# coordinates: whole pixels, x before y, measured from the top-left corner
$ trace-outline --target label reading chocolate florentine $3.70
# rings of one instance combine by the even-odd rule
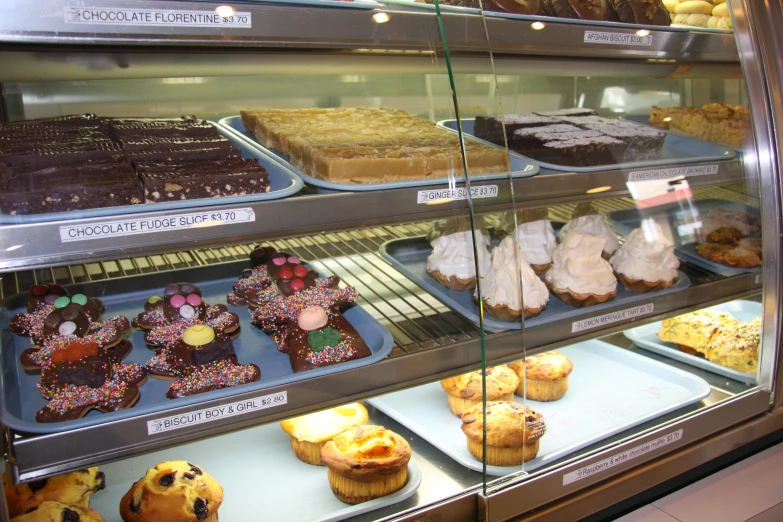
[[[148,436],[210,422],[225,418],[287,404],[287,390],[263,396],[181,414],[164,417],[153,420],[147,422]]]
[[[189,27],[244,28],[252,28],[251,12],[238,12],[226,5],[221,13],[221,7],[213,10],[159,9],[150,9],[143,7],[135,8],[64,6],[64,22],[71,24],[105,25]]]

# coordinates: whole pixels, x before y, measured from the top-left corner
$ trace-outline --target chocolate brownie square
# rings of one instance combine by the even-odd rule
[[[505,146],[503,130],[503,121],[505,124],[505,133],[509,147],[513,139],[513,135],[516,130],[523,128],[539,127],[551,124],[558,123],[554,118],[532,114],[508,114],[502,120],[501,115],[476,116],[474,127],[474,135],[479,138],[496,144],[501,146]]]
[[[630,122],[615,120],[618,122],[609,124],[605,123],[584,125],[588,129],[593,130],[622,141],[626,144],[625,161],[638,161],[656,159],[660,158],[666,134],[655,129]]]
[[[548,111],[537,111],[533,113],[538,115],[556,118],[560,117],[581,116],[587,116],[596,115],[596,111],[594,109],[584,108],[566,108],[562,109]]]
[[[586,166],[607,165],[623,162],[626,146],[623,141],[606,136],[592,136],[560,141],[554,141],[546,143],[540,160],[555,164],[582,167]]]

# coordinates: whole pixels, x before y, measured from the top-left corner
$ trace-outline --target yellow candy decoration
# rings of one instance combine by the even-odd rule
[[[189,327],[183,332],[183,336],[182,338],[185,343],[191,346],[202,346],[212,342],[215,338],[215,332],[210,326],[204,325],[194,325]]]

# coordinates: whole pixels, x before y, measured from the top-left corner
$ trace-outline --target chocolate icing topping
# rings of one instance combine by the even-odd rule
[[[342,335],[342,341],[346,342],[353,350],[353,353],[345,356],[339,360],[316,364],[307,360],[308,354],[313,353],[307,339],[309,332],[302,329],[293,321],[289,322],[286,340],[292,369],[296,373],[323,366],[327,366],[350,360],[354,360],[370,356],[372,352],[353,326],[339,313],[332,313],[326,326],[320,329],[332,328],[339,331]]]

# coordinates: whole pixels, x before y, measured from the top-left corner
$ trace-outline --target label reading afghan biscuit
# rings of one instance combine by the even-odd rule
[[[652,313],[654,309],[654,303],[649,303],[643,305],[591,318],[573,322],[572,325],[572,333],[575,333],[600,327],[648,314]]]
[[[159,9],[103,7],[64,6],[64,22],[72,24],[143,26],[209,27],[226,28],[252,28],[251,12],[237,12],[230,8],[224,12],[219,12],[219,8],[207,11]]]
[[[653,36],[649,34],[643,35],[636,33],[615,33],[611,32],[586,30],[584,34],[584,43],[590,43],[622,45],[652,46]]]
[[[152,420],[147,422],[148,435],[154,435],[165,432],[184,428],[242,414],[287,404],[287,391],[282,391],[277,393],[249,399],[214,407]]]
[[[59,226],[61,242],[81,241],[139,234],[156,233],[194,228],[200,228],[256,221],[253,208],[237,208],[217,211],[207,211],[163,216],[159,217],[132,218],[82,225],[69,225]]]
[[[563,487],[572,483],[595,475],[615,466],[622,464],[665,446],[682,440],[683,430],[673,432],[641,445],[598,462],[563,475]]]
[[[427,190],[418,191],[417,198],[417,204],[438,204],[447,203],[451,201],[464,200],[468,200],[468,190],[464,187],[458,188],[450,188]],[[472,199],[498,197],[498,185],[487,185],[471,187],[470,193]]]

